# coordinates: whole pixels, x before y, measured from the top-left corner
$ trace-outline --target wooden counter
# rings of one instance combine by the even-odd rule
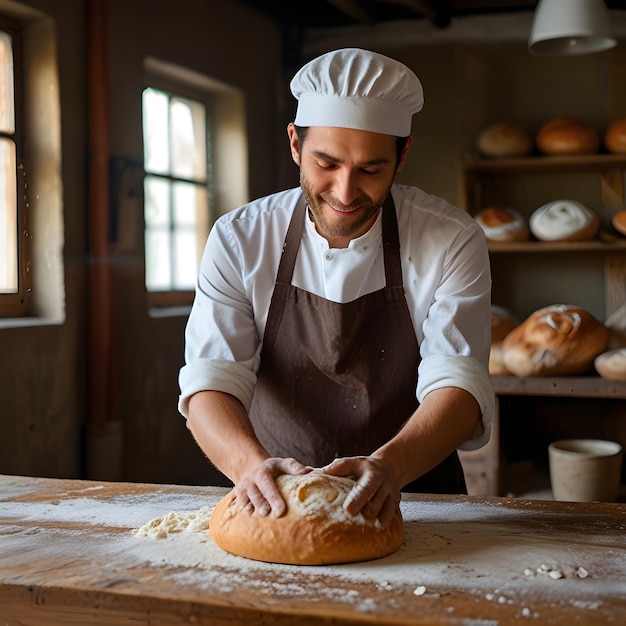
[[[220,488],[111,483],[0,476],[0,625],[149,624],[153,625],[222,624],[437,624],[469,626],[489,626],[499,624],[626,624],[626,504],[577,504],[494,498],[407,495],[402,504],[406,540],[395,555],[376,561],[339,566],[301,567],[260,563],[225,554],[213,544],[207,531],[182,531],[159,539],[135,536],[133,530],[170,512],[191,512],[213,506],[227,491]]]

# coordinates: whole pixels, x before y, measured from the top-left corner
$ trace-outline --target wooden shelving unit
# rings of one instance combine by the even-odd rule
[[[508,187],[505,181],[511,181],[511,195],[519,188],[519,181],[527,177],[531,184],[548,187],[555,178],[574,175],[578,178],[589,177],[600,185],[600,232],[594,240],[581,242],[546,242],[531,240],[520,243],[489,243],[492,267],[497,268],[515,258],[519,269],[527,256],[529,264],[541,261],[548,268],[556,268],[565,275],[568,270],[568,261],[574,252],[578,262],[584,264],[586,259],[600,269],[598,280],[602,281],[604,300],[601,304],[607,318],[615,311],[626,305],[626,238],[613,231],[609,218],[614,212],[626,208],[626,155],[597,154],[586,156],[558,157],[540,156],[516,159],[477,159],[468,161],[463,168],[463,184],[465,208],[472,215],[485,206],[494,205],[513,206],[527,218],[538,205],[520,210],[513,198],[507,197]],[[519,397],[530,398],[576,398],[623,403],[626,408],[626,382],[608,381],[596,375],[574,377],[532,377],[498,376],[493,378],[497,402],[497,412],[494,433],[489,444],[479,451],[461,454],[469,483],[474,483],[474,491],[483,495],[506,495],[506,485],[502,484],[506,460],[502,456],[501,421],[507,419],[506,411],[502,407]],[[498,301],[493,303],[509,308],[523,320],[524,315],[508,306],[507,302]],[[524,290],[524,284],[515,284],[509,288],[517,293]],[[576,303],[576,293],[572,293],[569,303]]]

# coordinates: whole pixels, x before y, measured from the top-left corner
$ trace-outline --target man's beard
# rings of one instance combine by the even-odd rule
[[[362,234],[363,227],[373,219],[389,194],[391,183],[379,197],[373,199],[364,194],[359,196],[348,205],[344,205],[330,192],[324,192],[317,195],[301,169],[300,174],[300,182],[301,188],[314,222],[319,233],[330,240],[339,237],[349,237],[355,233]],[[336,210],[347,212],[359,208],[359,216],[357,220],[349,220],[334,222],[325,218],[322,202],[327,203]]]

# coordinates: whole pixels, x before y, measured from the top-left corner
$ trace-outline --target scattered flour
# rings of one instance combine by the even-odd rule
[[[194,512],[178,512],[172,511],[162,517],[155,518],[134,531],[135,537],[146,537],[156,539],[163,539],[177,533],[186,532],[199,532],[208,530],[210,518],[213,507],[205,506]]]

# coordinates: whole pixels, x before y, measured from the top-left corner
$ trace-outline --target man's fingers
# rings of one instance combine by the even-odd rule
[[[361,512],[366,519],[372,521],[378,518],[384,526],[383,520],[380,517],[386,503],[390,497],[387,491],[383,489],[381,485],[376,492],[364,505],[361,510]]]
[[[390,525],[396,513],[399,503],[389,496],[385,501],[385,502],[381,510],[378,515],[378,519],[383,527],[386,527]]]
[[[274,478],[280,474],[302,475],[310,472],[313,468],[304,465],[295,459],[293,458],[280,458],[276,468],[278,471],[274,474]]]
[[[257,467],[237,485],[237,491],[236,500],[241,507],[250,513],[265,516],[271,515],[277,517],[282,516],[286,511],[286,505],[276,485],[275,480],[280,474],[292,474],[297,475],[309,473],[312,469],[291,458],[269,458]]]

